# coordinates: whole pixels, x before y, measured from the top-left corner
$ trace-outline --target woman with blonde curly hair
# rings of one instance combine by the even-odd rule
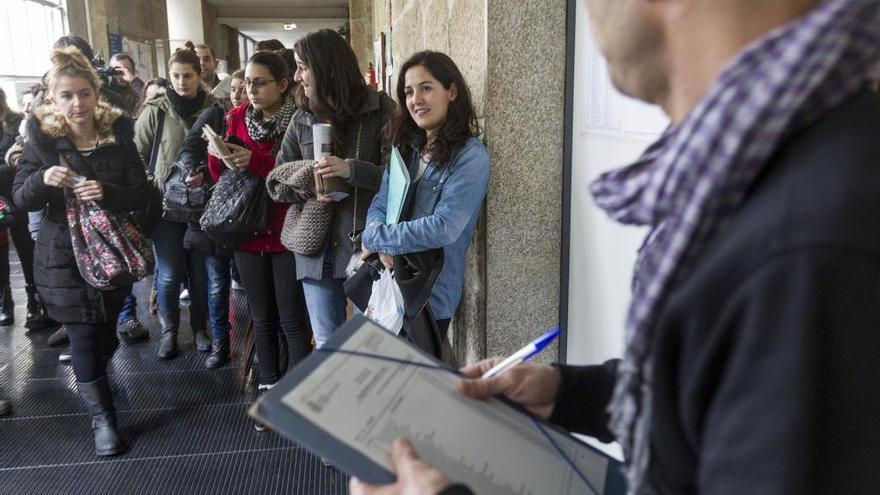
[[[79,392],[86,404],[92,420],[96,455],[103,456],[123,453],[127,449],[117,430],[117,420],[106,368],[118,344],[115,328],[117,316],[125,298],[131,291],[131,285],[108,290],[100,290],[87,284],[81,275],[75,260],[65,208],[66,199],[74,196],[80,201],[96,201],[103,209],[113,212],[128,212],[140,208],[147,199],[147,179],[133,140],[133,122],[124,112],[103,102],[99,96],[100,82],[88,60],[75,48],[64,48],[52,52],[52,67],[47,75],[49,104],[37,107],[27,125],[28,143],[22,156],[13,186],[15,203],[22,209],[36,211],[48,206],[36,244],[35,282],[50,317],[66,326],[71,345],[72,363]],[[79,170],[75,163],[88,164],[89,171]]]

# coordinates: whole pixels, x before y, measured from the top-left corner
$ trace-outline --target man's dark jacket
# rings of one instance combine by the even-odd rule
[[[653,330],[655,370],[651,443],[653,460],[651,474],[662,494],[880,494],[880,96],[865,90],[822,117],[817,123],[799,132],[782,145],[737,212],[697,258],[686,278],[671,291]],[[564,367],[560,397],[552,420],[565,427],[610,441],[605,410],[611,397],[616,361],[593,367]]]

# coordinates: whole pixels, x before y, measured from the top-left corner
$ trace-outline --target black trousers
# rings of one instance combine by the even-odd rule
[[[105,293],[105,304],[107,311],[107,321],[99,323],[65,323],[70,342],[71,356],[71,362],[77,382],[91,382],[105,375],[109,363],[119,343],[116,331],[117,316],[122,308],[123,301],[130,291],[119,290]]]
[[[308,355],[311,350],[310,339],[311,335],[307,311],[301,283],[296,280],[295,260],[293,253],[286,251],[282,253],[253,253],[236,250],[235,260],[246,294],[252,318],[254,323],[256,351],[258,356],[261,384],[273,384],[279,380],[279,327],[287,341],[288,365],[290,368]]]
[[[20,261],[26,284],[30,285],[34,285],[34,257],[35,243],[29,234],[26,217],[8,227],[9,236],[14,244]],[[0,286],[5,287],[10,285],[9,243],[5,245],[0,246]]]

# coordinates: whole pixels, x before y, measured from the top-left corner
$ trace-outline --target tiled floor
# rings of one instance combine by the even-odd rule
[[[152,336],[147,343],[131,343],[123,339],[109,369],[122,433],[131,447],[125,455],[106,459],[94,455],[89,419],[76,391],[72,369],[56,359],[62,348],[48,346],[46,340],[53,330],[26,331],[24,327],[25,299],[20,268],[13,255],[13,282],[16,304],[16,325],[0,328],[0,396],[13,400],[14,414],[0,419],[0,494],[86,493],[289,494],[334,494],[347,492],[347,478],[298,446],[270,432],[257,433],[245,413],[250,401],[250,391],[240,392],[244,361],[239,351],[249,316],[243,294],[234,293],[231,316],[234,338],[234,361],[220,370],[206,370],[203,365],[205,354],[196,352],[188,328],[187,311],[183,310],[180,357],[166,363],[155,358],[159,330],[156,318],[147,312],[148,281],[137,285],[139,315]]]

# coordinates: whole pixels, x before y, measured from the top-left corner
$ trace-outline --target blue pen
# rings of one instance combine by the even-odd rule
[[[531,358],[540,352],[556,338],[561,332],[560,328],[556,327],[537,338],[498,364],[482,375],[481,379],[486,379],[491,378],[522,362]]]

